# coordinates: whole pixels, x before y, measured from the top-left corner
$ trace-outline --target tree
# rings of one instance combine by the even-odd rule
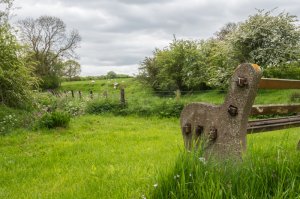
[[[37,84],[37,80],[32,74],[32,68],[26,66],[24,61],[20,55],[20,51],[21,49],[16,40],[15,36],[11,33],[9,28],[5,25],[1,25],[0,28],[0,90],[0,103],[7,105],[12,107],[25,108],[30,104],[32,100],[31,95],[32,97],[31,91],[32,87]]]
[[[72,77],[74,77],[80,74],[81,70],[81,66],[77,61],[73,60],[69,60],[67,61],[63,64],[64,66],[64,75],[70,79],[71,81]]]
[[[143,80],[150,85],[156,90],[172,90],[199,89],[205,87],[206,75],[205,71],[206,65],[204,61],[203,57],[198,48],[202,45],[196,41],[182,40],[178,40],[174,38],[173,42],[169,44],[169,46],[161,50],[157,48],[153,53],[153,57],[146,57],[140,66],[139,71],[139,79]]]
[[[233,53],[240,62],[250,62],[259,64],[263,67],[278,66],[294,61],[298,61],[300,53],[300,31],[296,16],[293,16],[288,13],[283,12],[277,15],[272,15],[273,11],[266,11],[261,10],[253,16],[249,16],[248,20],[240,24],[236,30],[231,32],[228,41],[232,46]]]
[[[112,79],[117,78],[117,74],[113,71],[109,71],[106,76],[107,78]]]
[[[0,10],[0,24],[3,25],[5,23],[7,23],[10,13],[10,11],[12,8],[13,4],[13,0],[0,0],[0,8],[2,8],[2,10]]]
[[[229,35],[237,29],[238,25],[237,23],[230,22],[226,24],[220,29],[220,30],[215,33],[216,38],[219,40],[225,40],[228,35]]]
[[[66,26],[64,22],[60,19],[56,17],[46,16],[42,16],[36,19],[29,18],[22,20],[18,22],[18,26],[20,30],[20,37],[23,42],[28,46],[28,57],[33,61],[37,62],[35,70],[35,73],[44,80],[51,76],[61,77],[59,76],[63,73],[58,69],[61,65],[60,60],[68,59],[76,57],[75,50],[78,46],[81,38],[77,30],[73,30],[68,34],[66,31]]]

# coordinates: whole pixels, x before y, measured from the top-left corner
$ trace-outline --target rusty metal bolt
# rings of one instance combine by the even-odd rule
[[[228,113],[233,117],[237,115],[238,113],[238,108],[234,106],[230,105],[228,109]]]
[[[191,128],[192,130],[191,125],[192,124],[188,123],[184,125],[183,128],[183,132],[186,134],[190,134],[192,132]]]
[[[213,127],[212,127],[209,132],[209,133],[208,137],[209,141],[215,141],[217,138],[217,129]]]
[[[237,85],[240,87],[246,87],[244,86],[248,85],[248,83],[247,78],[239,77],[238,76]]]

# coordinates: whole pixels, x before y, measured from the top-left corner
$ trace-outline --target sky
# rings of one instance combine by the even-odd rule
[[[238,22],[246,20],[248,16],[256,13],[256,9],[261,9],[270,10],[276,8],[278,12],[285,11],[297,16],[300,18],[300,4],[299,0],[85,0],[15,0],[15,7],[17,7],[13,21],[29,17],[34,18],[44,15],[56,16],[62,19],[66,24],[68,30],[77,29],[81,35],[82,39],[80,46],[76,51],[80,59],[78,60],[82,67],[81,76],[90,76],[103,75],[110,71],[129,75],[138,74],[138,68],[141,61],[146,57],[151,56],[154,48],[162,48],[168,45],[173,39],[174,35],[179,39],[206,39],[210,37],[224,25],[229,22]]]

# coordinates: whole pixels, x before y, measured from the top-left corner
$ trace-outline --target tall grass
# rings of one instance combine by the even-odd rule
[[[155,183],[155,187],[151,188],[146,198],[153,198],[157,199],[162,198],[178,198],[182,199],[187,198],[263,198],[293,198],[295,199],[300,198],[300,151],[296,151],[296,144],[292,146],[285,137],[284,141],[267,145],[268,140],[265,140],[266,145],[260,146],[261,143],[252,143],[249,148],[242,161],[226,160],[222,161],[218,161],[211,159],[206,161],[202,156],[202,152],[198,151],[190,152],[182,151],[174,164],[167,169],[161,170]],[[281,136],[283,138],[289,134]]]

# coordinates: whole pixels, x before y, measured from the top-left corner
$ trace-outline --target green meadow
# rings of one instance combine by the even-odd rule
[[[295,128],[258,134],[247,135],[248,148],[243,157],[243,161],[236,164],[231,162],[220,163],[201,159],[201,152],[188,153],[184,150],[178,117],[162,117],[158,115],[142,116],[142,114],[129,114],[125,116],[111,113],[91,114],[86,113],[82,115],[73,117],[68,128],[43,129],[17,128],[9,133],[0,136],[0,198],[131,198],[300,198],[300,152],[295,149],[300,137],[299,128]],[[168,101],[180,102],[184,104],[194,101],[198,101],[221,104],[226,94],[222,91],[212,90],[184,93],[177,99],[175,93],[155,93],[132,78],[112,80],[96,80],[94,84],[90,81],[63,82],[61,90],[67,90],[82,91],[85,98],[80,100],[77,94],[74,99],[69,95],[60,100],[69,103],[96,102],[101,98],[104,91],[108,92],[108,100],[119,99],[119,89],[113,89],[113,84],[116,80],[125,88],[128,107],[133,109],[154,107],[163,102]],[[291,103],[290,97],[296,90],[279,91],[259,90],[255,104],[270,104]],[[94,93],[94,100],[89,99],[88,94],[91,89]],[[16,115],[22,115],[26,117],[25,113],[12,112]],[[8,113],[10,109],[5,108],[4,112]]]
[[[201,163],[182,156],[183,152],[183,143],[177,118],[159,118],[155,117],[143,118],[129,116],[125,117],[106,115],[98,116],[86,115],[72,119],[69,129],[40,130],[36,131],[18,130],[8,135],[0,137],[0,198],[140,198],[144,196],[148,198],[189,198],[189,193],[195,196],[204,196],[205,191],[198,194],[199,190],[206,191],[206,195],[212,198],[221,198],[234,196],[234,189],[226,192],[225,185],[220,176],[226,176],[224,167],[200,167]],[[275,198],[280,198],[286,194],[287,198],[300,197],[300,153],[296,149],[296,145],[299,138],[299,128],[291,129],[260,134],[248,135],[248,148],[245,165],[239,166],[240,171],[234,175],[230,170],[233,179],[232,184],[239,187],[238,191],[246,193],[245,198],[250,198],[255,191],[262,189],[261,184],[268,181],[273,171],[281,173],[276,178],[274,189],[278,192]],[[195,181],[191,192],[186,180],[181,179],[186,171],[186,175],[193,173]],[[209,181],[202,181],[205,186],[201,186],[203,172],[199,168],[205,169],[216,172],[210,174]],[[179,173],[181,177],[179,183],[172,177]],[[238,181],[238,174],[246,179]],[[267,172],[261,177],[262,171]],[[159,184],[155,189],[154,184]],[[254,166],[255,172],[251,172]],[[237,198],[243,195],[239,193]],[[208,190],[209,185],[213,186]],[[221,193],[215,195],[211,193]],[[251,159],[254,163],[250,164]]]

